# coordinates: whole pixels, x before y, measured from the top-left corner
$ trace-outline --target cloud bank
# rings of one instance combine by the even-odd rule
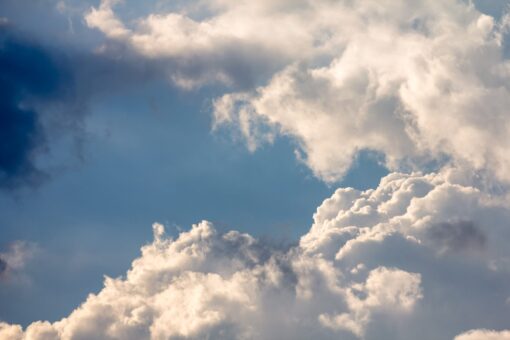
[[[500,180],[509,181],[510,159],[508,139],[510,64],[504,55],[509,17],[502,13],[496,18],[482,13],[468,1],[305,1],[235,1],[214,0],[186,2],[168,13],[156,13],[126,23],[115,11],[116,1],[102,1],[99,7],[91,9],[85,17],[88,26],[102,31],[110,40],[122,43],[146,58],[171,60],[173,66],[166,70],[172,80],[186,88],[219,82],[234,87],[234,91],[214,100],[215,126],[233,125],[244,137],[251,149],[280,135],[290,136],[298,143],[297,154],[321,179],[331,182],[341,179],[359,150],[368,149],[384,153],[389,169],[418,169],[426,164],[451,162],[477,170],[488,169]]]
[[[384,178],[376,189],[361,191],[349,188],[339,189],[318,207],[311,230],[302,237],[298,244],[287,249],[271,248],[248,235],[233,231],[224,234],[217,232],[211,223],[203,221],[174,239],[165,236],[163,225],[154,224],[154,241],[141,249],[141,256],[135,260],[125,277],[105,278],[104,287],[98,294],[90,294],[84,303],[67,317],[57,322],[35,322],[23,330],[20,326],[4,324],[0,325],[0,339],[311,339],[488,339],[505,339],[509,333],[484,330],[508,327],[510,262],[507,246],[510,235],[507,224],[510,217],[510,210],[506,200],[486,194],[476,187],[462,184],[463,177],[452,171],[426,175],[393,173]]]

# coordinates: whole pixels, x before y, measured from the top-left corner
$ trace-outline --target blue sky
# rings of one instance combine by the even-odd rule
[[[291,328],[248,314],[229,320],[230,307],[203,305],[225,316],[217,324],[202,326],[203,315],[193,317],[197,328],[186,333],[178,323],[156,334],[157,319],[136,330],[126,329],[125,338],[173,338],[239,338],[256,319],[261,331],[247,338],[311,336],[322,338],[405,338],[437,322],[432,312],[444,300],[443,312],[449,314],[480,303],[507,299],[508,253],[499,242],[508,236],[505,226],[510,210],[503,202],[508,190],[510,164],[506,153],[508,78],[506,1],[444,2],[416,1],[416,10],[399,1],[379,8],[370,1],[307,4],[283,2],[278,5],[223,2],[39,0],[35,2],[8,0],[0,1],[0,87],[6,96],[1,100],[0,199],[0,262],[0,334],[11,323],[26,327],[37,320],[57,321],[69,315],[93,293],[107,292],[102,279],[106,275],[144,289],[144,285],[125,275],[133,260],[158,264],[159,256],[139,252],[141,245],[160,253],[159,234],[150,225],[161,222],[177,247],[199,232],[209,235],[209,223],[191,229],[191,225],[207,220],[221,236],[234,229],[258,239],[256,264],[267,268],[278,262],[283,276],[294,273],[281,283],[282,293],[262,293],[256,301],[270,301],[252,310],[278,312],[270,302],[279,300],[302,325]],[[196,267],[187,260],[166,284],[170,288],[187,273],[216,273],[228,281],[237,276],[229,270],[259,273],[245,257],[246,239],[211,239],[212,250],[200,243],[209,236],[200,236],[194,245],[208,254]],[[482,308],[431,331],[428,335],[449,338],[474,328],[463,340],[472,340],[487,327],[505,339],[507,305],[494,306],[494,315]],[[472,275],[481,278],[467,288],[475,290],[473,300],[462,301],[465,291],[449,287]],[[385,288],[376,283],[380,281],[406,282],[385,295],[397,294],[382,306],[378,305]],[[73,336],[108,338],[100,327],[81,332]],[[301,307],[300,290],[318,292]],[[169,242],[166,256],[177,259],[190,253],[174,251]],[[404,324],[396,326],[386,316],[407,315]],[[52,332],[65,339],[66,326],[52,325]],[[485,296],[485,282],[500,296]],[[357,290],[374,300],[352,298]],[[287,301],[288,292],[294,289],[298,300]],[[331,274],[337,278],[339,286],[332,289]],[[342,241],[349,231],[350,242]],[[180,319],[178,310],[170,317]],[[145,269],[134,264],[133,271]]]
[[[72,166],[62,169],[47,182],[38,187],[2,193],[2,239],[4,244],[20,239],[36,242],[42,247],[43,255],[52,259],[53,263],[37,265],[45,268],[40,278],[40,284],[47,285],[45,297],[50,293],[57,302],[64,290],[66,295],[61,307],[42,301],[28,310],[19,305],[19,293],[29,301],[42,296],[33,291],[35,287],[12,287],[17,295],[7,291],[4,298],[13,297],[13,302],[2,305],[4,316],[13,315],[12,322],[26,322],[51,315],[56,319],[73,309],[89,292],[100,288],[103,274],[115,276],[124,272],[143,244],[152,239],[151,224],[156,221],[165,223],[173,235],[204,218],[213,221],[220,230],[236,229],[279,242],[293,243],[309,228],[315,207],[335,189],[318,180],[294,158],[292,142],[283,138],[272,145],[251,153],[228,136],[210,133],[210,117],[204,109],[208,94],[185,94],[162,84],[155,84],[145,91],[121,95],[106,99],[94,106],[85,120],[87,135],[80,160],[66,154],[59,161],[68,161]],[[374,156],[364,155],[343,183],[362,189],[375,185],[386,172]],[[64,281],[71,273],[74,278],[69,284]],[[152,105],[166,108],[155,112]]]

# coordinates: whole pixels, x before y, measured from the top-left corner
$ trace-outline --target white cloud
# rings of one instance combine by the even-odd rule
[[[419,274],[405,272],[401,270],[389,269],[383,267],[379,267],[369,273],[366,283],[355,285],[346,291],[346,296],[347,304],[351,312],[331,316],[327,314],[323,314],[319,316],[319,321],[325,326],[334,329],[344,329],[349,331],[360,337],[364,335],[365,328],[370,320],[370,314],[373,309],[384,309],[392,313],[403,311],[412,311],[415,303],[423,297],[420,289],[421,278]],[[362,299],[358,298],[359,293],[365,295]]]
[[[455,340],[505,340],[510,339],[510,331],[502,331],[500,332],[488,330],[473,330],[462,334],[456,337]]]
[[[102,0],[100,5],[98,9],[92,8],[86,17],[86,23],[91,27],[95,27],[99,29],[105,33],[109,38],[117,39],[121,39],[127,37],[131,32],[125,28],[122,22],[118,19],[116,17],[111,7],[120,1],[114,0]]]
[[[490,169],[501,179],[507,180],[510,167],[507,140],[504,136],[508,135],[509,63],[503,56],[501,31],[494,19],[458,2],[446,2],[443,6],[430,2],[418,2],[423,5],[411,8],[398,1],[384,9],[374,2],[360,1],[364,5],[341,9],[349,19],[348,30],[334,27],[334,33],[344,38],[337,51],[322,67],[308,64],[292,64],[276,74],[268,84],[242,96],[230,93],[217,101],[216,118],[225,123],[246,112],[264,117],[267,124],[276,126],[282,134],[293,136],[297,139],[304,154],[304,159],[317,176],[327,181],[337,181],[348,169],[355,154],[362,149],[372,149],[385,154],[388,167],[395,169],[407,162],[417,165],[432,158],[439,159],[445,155],[476,169]],[[227,111],[222,104],[226,101],[234,102],[233,109]]]
[[[462,184],[465,179],[452,169],[442,173],[425,175],[392,173],[374,190],[339,189],[317,209],[311,230],[301,238],[300,243],[288,249],[269,248],[248,235],[233,231],[225,234],[218,233],[210,222],[201,222],[174,239],[166,237],[162,225],[154,225],[155,240],[144,247],[125,277],[107,278],[101,292],[90,295],[84,303],[67,317],[54,323],[36,322],[23,331],[19,326],[0,325],[0,339],[140,339],[311,339],[356,339],[411,339],[452,338],[468,329],[505,328],[509,305],[504,301],[510,294],[510,259],[507,249],[510,233],[507,226],[510,215],[507,200],[485,193],[476,187]],[[474,336],[483,331],[477,331],[462,336]]]
[[[147,58],[170,60],[169,75],[175,82],[187,88],[215,82],[241,86],[243,91],[228,93],[215,100],[215,125],[232,124],[240,129],[252,151],[263,141],[272,141],[277,133],[293,137],[299,145],[298,155],[321,179],[335,182],[344,175],[359,149],[372,149],[385,154],[388,168],[397,169],[402,166],[418,167],[431,160],[445,160],[477,170],[488,169],[501,180],[510,181],[510,147],[508,139],[510,120],[507,109],[510,104],[510,64],[504,56],[509,17],[504,15],[498,20],[480,12],[468,1],[375,1],[371,0],[347,1],[232,1],[190,1],[169,13],[156,13],[129,23],[121,21],[112,8],[114,2],[106,1],[86,14],[86,21],[90,27],[99,29],[110,38],[124,43]]]

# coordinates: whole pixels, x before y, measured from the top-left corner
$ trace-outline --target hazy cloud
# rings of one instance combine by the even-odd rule
[[[482,250],[486,245],[487,240],[485,235],[470,221],[457,221],[455,222],[445,222],[431,227],[429,233],[434,242],[442,243],[445,250],[452,250],[456,251],[465,250]]]
[[[7,269],[7,262],[3,259],[0,256],[0,277],[2,277],[6,271]]]
[[[3,94],[0,100],[0,188],[9,189],[37,185],[51,176],[54,168],[61,168],[72,162],[73,158],[82,158],[82,142],[85,138],[84,130],[84,118],[88,111],[90,105],[96,98],[110,95],[132,86],[137,86],[150,80],[160,77],[158,63],[149,63],[138,58],[121,46],[109,46],[104,48],[100,54],[92,51],[83,51],[70,44],[50,44],[32,39],[18,30],[15,24],[0,25],[0,87]],[[66,139],[69,159],[62,159],[59,164],[48,165],[45,161],[55,145]]]
[[[27,264],[33,257],[36,253],[38,249],[36,245],[32,243],[24,241],[16,241],[9,244],[5,250],[0,251],[0,278],[9,279],[20,274],[22,274],[23,270]]]

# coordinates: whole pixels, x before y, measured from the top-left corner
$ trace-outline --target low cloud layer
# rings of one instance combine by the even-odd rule
[[[505,339],[506,334],[483,329],[503,330],[508,326],[510,263],[507,246],[510,235],[507,226],[510,210],[506,200],[486,194],[476,187],[462,184],[466,179],[454,170],[425,175],[393,173],[384,178],[375,190],[359,191],[349,188],[339,189],[318,208],[310,231],[301,238],[299,244],[288,249],[269,248],[248,235],[233,231],[224,234],[217,232],[211,223],[203,221],[174,239],[165,236],[163,225],[154,224],[154,241],[144,247],[125,277],[106,278],[102,291],[90,295],[84,303],[67,317],[57,322],[35,322],[23,330],[20,326],[4,324],[0,325],[0,339],[199,339],[210,338],[233,339],[429,339]],[[435,230],[448,224],[441,234]]]

